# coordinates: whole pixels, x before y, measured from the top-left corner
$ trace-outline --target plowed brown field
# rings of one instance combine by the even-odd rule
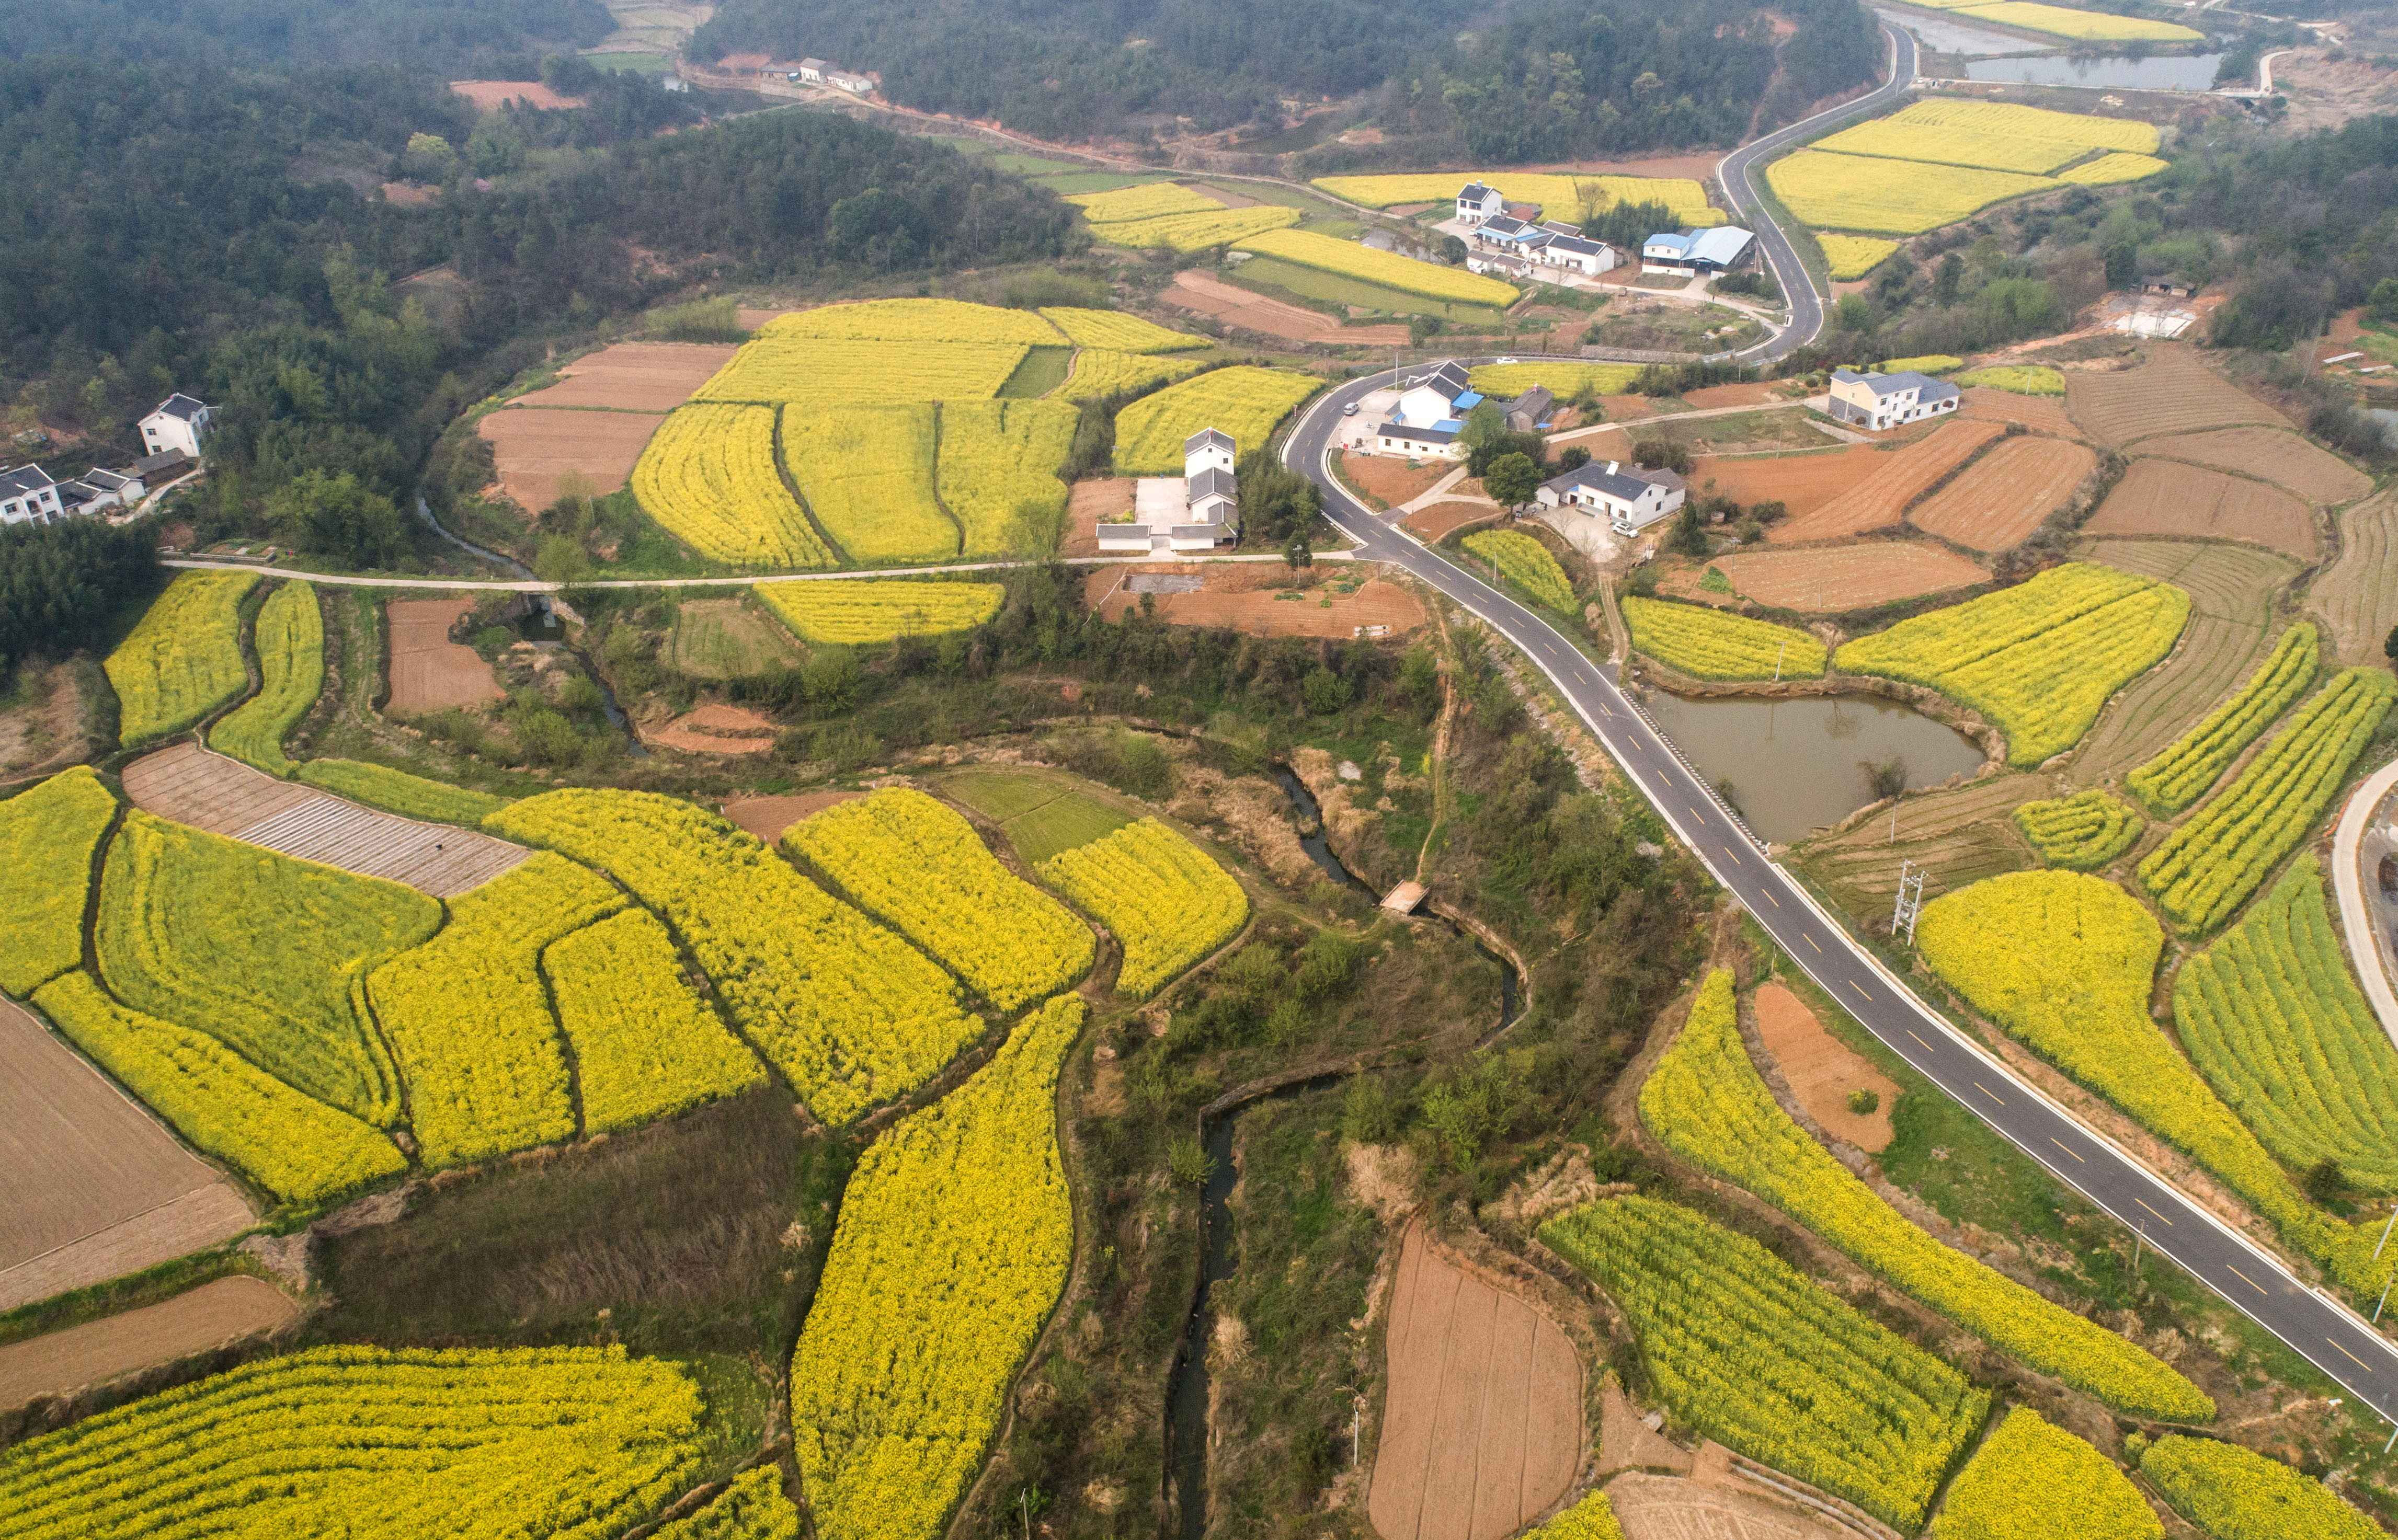
[[[1844,611],[1985,582],[1988,571],[1966,558],[1933,545],[1916,542],[1877,541],[1854,545],[1726,556],[1715,562],[1741,595],[1769,606],[1821,613]]]
[[[2398,490],[2387,492],[2349,511],[2341,519],[2341,551],[2310,592],[2311,606],[2326,623],[2343,662],[2353,665],[2379,662],[2385,638],[2398,624]]]
[[[1382,1540],[1502,1540],[1553,1506],[1571,1480],[1583,1451],[1583,1371],[1574,1348],[1556,1325],[1525,1301],[1432,1252],[1418,1224],[1407,1234],[1394,1286],[1387,1342],[1389,1373],[1381,1434],[1367,1502],[1370,1520]]]
[[[1875,457],[1863,479],[1811,514],[1788,518],[1768,527],[1768,540],[1781,543],[1833,538],[1895,525],[1915,498],[2004,430],[1997,423],[1968,421],[1941,423],[1931,435],[1894,451],[1866,451]]]
[[[1687,481],[1694,492],[1714,491],[1745,504],[1762,501],[1781,501],[1791,518],[1804,517],[1859,483],[1876,467],[1868,460],[1879,451],[1860,446],[1835,450],[1739,458],[1699,457]]]
[[[505,495],[529,514],[538,514],[557,502],[564,477],[573,473],[588,477],[596,495],[620,490],[664,415],[628,411],[511,408],[485,414],[477,430],[492,445],[499,484]]]
[[[1208,565],[1194,575],[1188,565],[1102,567],[1086,576],[1085,601],[1111,620],[1119,620],[1140,601],[1125,581],[1131,573],[1153,570],[1181,576],[1201,575],[1204,587],[1194,592],[1152,594],[1156,616],[1170,624],[1205,627],[1230,627],[1256,635],[1353,638],[1361,627],[1381,626],[1395,636],[1423,625],[1427,618],[1419,601],[1407,590],[1378,579],[1366,582],[1352,595],[1340,595],[1322,586],[1303,590],[1296,599],[1280,597],[1289,572],[1279,566]]]
[[[1755,1007],[1759,1036],[1802,1108],[1824,1129],[1870,1153],[1880,1153],[1893,1137],[1890,1113],[1901,1088],[1866,1060],[1831,1036],[1799,998],[1780,984],[1770,984],[1757,990]],[[1852,1112],[1847,1098],[1859,1090],[1875,1093],[1879,1103],[1872,1113]]]
[[[1978,551],[2002,551],[2028,537],[2095,466],[2095,455],[2086,447],[2064,440],[2026,435],[2003,443],[1911,512],[1910,519],[1918,528]]]
[[[250,1276],[221,1278],[167,1301],[0,1347],[0,1411],[13,1410],[42,1395],[61,1395],[242,1339],[276,1331],[298,1316],[297,1307],[271,1283]]]
[[[1418,510],[1402,520],[1404,527],[1428,541],[1437,541],[1462,525],[1491,518],[1502,511],[1493,502],[1440,502]]]
[[[736,352],[734,344],[639,341],[618,342],[559,368],[560,382],[520,397],[509,408],[600,408],[629,411],[667,412],[682,404]]]
[[[405,715],[505,697],[490,664],[469,648],[449,640],[449,631],[459,616],[475,607],[473,598],[391,601],[386,608],[390,655],[389,710]]]
[[[2372,489],[2372,480],[2334,455],[2292,434],[2261,427],[2240,427],[2141,440],[2138,454],[2196,462],[2269,480],[2319,504],[2339,504],[2363,497]]]
[[[2177,462],[2138,459],[2084,529],[2092,535],[2199,535],[2246,541],[2284,551],[2311,561],[2319,550],[2311,512],[2301,501],[2271,487]]]
[[[2292,426],[2278,410],[2237,389],[2206,368],[2192,346],[2179,343],[2154,343],[2149,362],[2134,369],[2104,372],[2076,369],[2066,372],[2068,409],[2073,419],[2099,442],[2118,446],[2147,436],[2246,423]]]
[[[1982,385],[1963,389],[1958,416],[1973,420],[2019,422],[2031,432],[2068,437],[2080,436],[2081,431],[2067,414],[2064,399],[2053,396],[2029,396]]]

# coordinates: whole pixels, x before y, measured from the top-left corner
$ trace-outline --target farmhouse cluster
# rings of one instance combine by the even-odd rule
[[[1123,523],[1101,522],[1096,525],[1099,548],[1103,553],[1205,551],[1237,541],[1240,526],[1235,465],[1237,449],[1234,439],[1212,425],[1185,439],[1182,477],[1142,477],[1137,484],[1134,520]]]
[[[1386,414],[1371,420],[1350,436],[1350,447],[1367,452],[1455,460],[1462,457],[1466,449],[1461,441],[1467,415],[1489,398],[1473,389],[1466,366],[1449,359],[1424,375],[1409,378]],[[1494,402],[1508,431],[1531,432],[1547,426],[1556,406],[1553,393],[1537,385],[1511,399]]]
[[[1467,183],[1456,195],[1454,219],[1468,245],[1467,267],[1473,271],[1523,273],[1535,266],[1594,278],[1624,263],[1625,256],[1606,242],[1587,238],[1581,227],[1568,221],[1543,219],[1540,206],[1507,202],[1497,190],[1478,181]],[[1641,273],[1696,276],[1735,269],[1754,249],[1754,235],[1734,226],[1720,226],[1709,229],[1651,234],[1642,240]]]
[[[176,392],[138,423],[146,453],[126,472],[95,469],[61,483],[34,463],[0,469],[0,526],[28,523],[47,524],[60,517],[100,515],[134,506],[148,493],[151,484],[179,477],[184,466],[199,461],[202,442],[214,424],[210,408],[195,398]]]

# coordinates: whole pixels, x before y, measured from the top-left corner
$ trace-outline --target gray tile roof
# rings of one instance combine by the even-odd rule
[[[52,478],[37,465],[29,465],[0,471],[0,497],[8,497],[47,489],[56,485]]]
[[[1236,449],[1234,441],[1231,436],[1213,427],[1209,427],[1185,439],[1185,449],[1186,456],[1196,452],[1203,448],[1219,447],[1229,451]]]
[[[1618,462],[1593,461],[1543,483],[1545,489],[1561,491],[1572,489],[1591,489],[1627,502],[1638,501],[1653,487],[1661,487],[1669,492],[1685,489],[1681,478],[1668,470],[1646,470]]]
[[[162,413],[185,421],[190,421],[206,408],[204,403],[179,392],[171,395],[155,408],[155,413]]]
[[[1186,505],[1194,505],[1204,497],[1218,495],[1237,498],[1237,480],[1233,474],[1211,466],[1186,480]]]

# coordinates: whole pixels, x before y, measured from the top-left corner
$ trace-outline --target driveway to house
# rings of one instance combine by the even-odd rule
[[[2349,798],[2336,832],[2332,871],[2343,931],[2352,964],[2365,994],[2387,1034],[2398,1045],[2398,992],[2393,992],[2383,945],[2384,931],[2376,921],[2376,894],[2367,892],[2364,863],[2394,850],[2388,834],[2373,828],[2373,815],[2398,783],[2398,763],[2391,764],[2368,777]]]

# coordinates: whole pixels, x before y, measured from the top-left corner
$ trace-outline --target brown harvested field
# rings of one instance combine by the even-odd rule
[[[739,599],[684,600],[678,608],[670,646],[674,666],[681,672],[704,678],[747,677],[763,672],[770,664],[796,663],[801,649],[787,630],[748,603]]]
[[[1704,387],[1680,394],[1678,398],[1692,408],[1701,409],[1780,404],[1789,400],[1777,382],[1759,381]]]
[[[87,1386],[95,1386],[131,1373],[278,1330],[297,1318],[298,1307],[272,1284],[253,1276],[220,1278],[163,1302],[0,1347],[0,1411],[13,1411],[42,1396],[63,1396]]]
[[[1916,497],[2004,430],[1999,424],[1977,422],[1951,422],[1939,424],[1935,431],[1894,451],[1868,450],[1877,459],[1860,463],[1864,478],[1809,515],[1792,516],[1768,527],[1768,540],[1780,544],[1832,538],[1895,525]]]
[[[1924,542],[1876,541],[1851,545],[1724,556],[1715,562],[1741,595],[1769,606],[1812,612],[1839,612],[1982,583],[1988,579],[1988,571],[1968,559]]]
[[[1098,556],[1096,525],[1100,519],[1130,513],[1134,508],[1138,478],[1106,477],[1074,483],[1071,489],[1067,532],[1060,542],[1059,556],[1068,557]]]
[[[2096,456],[2085,446],[2061,439],[2024,435],[2001,444],[1912,511],[1908,520],[1923,530],[1981,552],[2002,551],[2028,537],[2050,513],[2057,509],[2096,465]]]
[[[1404,457],[1358,453],[1342,455],[1341,467],[1352,481],[1394,509],[1421,495],[1462,467],[1457,462],[1439,461],[1412,463]]]
[[[766,842],[773,845],[790,825],[826,809],[863,796],[860,792],[835,791],[789,796],[764,796],[745,797],[724,804],[722,816]]]
[[[588,477],[594,492],[602,495],[623,489],[640,453],[664,418],[663,414],[609,410],[557,409],[511,407],[485,414],[477,431],[492,445],[498,483],[504,494],[529,514],[546,510],[558,500],[564,478],[573,474]]]
[[[530,408],[595,408],[661,414],[681,405],[736,352],[734,344],[645,341],[620,341],[560,367],[561,382],[517,398],[507,409]]]
[[[2068,415],[2063,397],[2026,395],[1985,386],[1974,386],[1963,389],[1957,416],[1970,420],[2020,422],[2030,432],[2064,437],[2080,437],[2081,431]]]
[[[1901,862],[1908,859],[1930,867],[1925,896],[1958,891],[1986,877],[2034,864],[2029,851],[2014,835],[2008,815],[2019,804],[2053,795],[2045,779],[2028,772],[1985,777],[1958,787],[1903,798],[1898,807],[1895,841],[1889,810],[1836,837],[1814,837],[1804,843],[1788,858],[1853,918],[1864,924],[1887,923]]]
[[[1177,274],[1173,284],[1161,295],[1165,303],[1216,317],[1226,325],[1291,341],[1382,346],[1407,343],[1407,327],[1394,325],[1344,327],[1337,320],[1317,312],[1266,298],[1197,272],[1187,270]]]
[[[2207,536],[2252,542],[2312,560],[2319,551],[2312,513],[2303,502],[2275,488],[2175,461],[2138,459],[2083,529],[2093,536],[2125,535]]]
[[[2151,343],[2149,362],[2133,369],[2103,371],[2078,369],[2067,371],[2068,407],[2072,419],[2100,442],[2118,447],[2142,437],[2245,423],[2292,426],[2279,411],[2241,391],[2206,368],[2194,347],[2185,343]]]
[[[1205,182],[1187,183],[1191,190],[1219,202],[1229,208],[1245,208],[1260,206],[1261,200],[1244,193],[1237,192],[1217,184]]]
[[[1800,1105],[1827,1132],[1872,1154],[1886,1148],[1893,1135],[1889,1115],[1901,1088],[1864,1058],[1830,1035],[1800,998],[1780,984],[1769,984],[1756,991],[1755,1009],[1759,1036]],[[1847,1098],[1860,1091],[1875,1092],[1879,1102],[1875,1111],[1862,1114],[1851,1110]]]
[[[230,1181],[184,1148],[167,1130],[22,1008],[0,998],[0,1311],[162,1263],[241,1233],[254,1223],[254,1216]]]
[[[2104,711],[2072,763],[2075,781],[2088,786],[2134,768],[2171,743],[2249,676],[2280,628],[2273,620],[2273,596],[2296,576],[2299,565],[2287,556],[2248,546],[2184,541],[2115,540],[2096,542],[2080,553],[2081,557],[2177,586],[2191,596],[2193,611],[2177,646],[2165,661],[2128,686]],[[2372,645],[2378,658],[2380,633]]]
[[[1703,456],[1696,459],[1687,482],[1695,492],[1714,491],[1745,504],[1761,501],[1781,501],[1791,519],[1815,512],[1866,477],[1874,467],[1868,459],[1880,452],[1868,447],[1854,446],[1844,449],[1787,455],[1770,455],[1735,458]]]
[[[1300,591],[1300,598],[1284,598],[1288,569],[1269,564],[1207,565],[1195,570],[1187,563],[1108,566],[1094,569],[1085,579],[1085,603],[1111,620],[1119,620],[1140,601],[1128,582],[1137,573],[1159,573],[1201,580],[1202,587],[1192,592],[1154,594],[1156,616],[1170,624],[1204,627],[1230,627],[1255,635],[1354,638],[1363,627],[1380,626],[1397,636],[1426,623],[1425,610],[1409,591],[1371,577],[1352,595],[1334,594],[1327,584],[1335,572],[1319,566],[1317,585]],[[1359,564],[1358,576],[1376,570],[1370,564]]]
[[[1583,1368],[1569,1338],[1530,1303],[1434,1251],[1418,1223],[1407,1234],[1393,1287],[1387,1340],[1388,1375],[1381,1431],[1367,1504],[1373,1528],[1385,1540],[1503,1540],[1554,1505],[1574,1475],[1583,1453]]]
[[[2273,482],[2313,502],[2330,505],[2352,501],[2372,491],[2372,480],[2336,456],[2293,434],[2262,427],[2237,427],[2195,434],[2148,438],[2139,443],[2138,454],[2200,463]]]
[[[640,730],[644,743],[685,753],[721,755],[747,755],[769,752],[774,748],[776,725],[769,718],[749,709],[709,703],[657,727]]]
[[[124,790],[136,806],[157,816],[304,859],[405,884],[438,898],[468,891],[531,857],[530,850],[454,825],[419,822],[370,809],[301,783],[284,782],[187,742],[144,757],[123,769]]]
[[[493,113],[512,99],[532,108],[552,110],[579,108],[584,104],[581,99],[559,94],[540,81],[461,80],[449,83],[451,91],[472,101],[480,112]]]
[[[1693,1465],[1691,1453],[1646,1425],[1639,1411],[1611,1375],[1602,1380],[1599,1391],[1601,1433],[1596,1454],[1596,1472],[1600,1480],[1619,1470],[1640,1468],[1688,1473]]]
[[[449,640],[451,624],[476,606],[473,598],[395,600],[386,605],[390,663],[390,695],[386,709],[396,714],[410,715],[505,698],[491,665],[465,645]]]
[[[1462,526],[1496,516],[1502,511],[1493,502],[1441,502],[1418,510],[1402,520],[1403,527],[1428,542],[1436,542]]]
[[[2379,662],[2385,638],[2398,624],[2398,489],[2391,489],[2348,511],[2340,519],[2340,553],[2311,588],[2310,607],[2322,619],[2342,662],[2354,665]]]
[[[1632,1471],[1608,1485],[1610,1506],[1627,1540],[1858,1540],[1859,1528],[1829,1522],[1772,1499],[1755,1488],[1704,1483],[1688,1479]]]

